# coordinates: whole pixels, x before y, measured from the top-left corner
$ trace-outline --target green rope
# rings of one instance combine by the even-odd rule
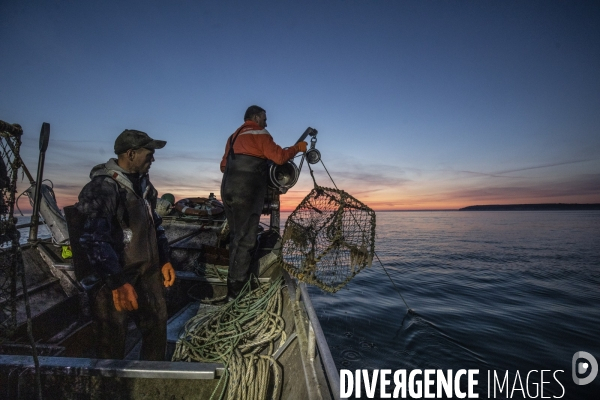
[[[284,329],[285,323],[282,317],[282,279],[277,279],[254,290],[250,291],[250,281],[245,285],[237,299],[217,308],[200,308],[197,315],[191,318],[186,324],[184,333],[178,341],[173,357],[173,361],[220,363],[225,364],[225,372],[211,395],[211,399],[223,399],[226,393],[229,400],[242,398],[250,400],[266,399],[269,382],[273,382],[272,399],[279,398],[282,376],[281,369],[277,362],[271,355],[285,342],[286,336]]]
[[[200,262],[199,257],[194,260],[194,270],[198,276],[203,276],[206,278],[214,278],[218,279],[225,284],[227,278],[228,272],[228,268],[218,268],[215,264],[205,263]]]

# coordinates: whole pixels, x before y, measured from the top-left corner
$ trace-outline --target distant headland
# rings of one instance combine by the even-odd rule
[[[543,204],[520,204],[498,205],[477,205],[460,208],[459,211],[542,211],[575,210],[600,210],[600,203],[584,204],[547,203]]]

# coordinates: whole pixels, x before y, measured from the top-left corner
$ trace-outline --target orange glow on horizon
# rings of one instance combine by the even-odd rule
[[[376,211],[397,211],[420,210],[453,210],[472,205],[476,203],[466,203],[463,201],[448,201],[444,202],[440,201],[404,201],[376,198],[372,196],[365,196],[355,195],[357,199]],[[292,212],[310,191],[302,192],[297,191],[285,194],[280,197],[282,212]],[[69,192],[65,190],[55,189],[55,193],[59,208],[75,204],[78,200],[78,192]],[[208,197],[210,192],[203,193],[194,192],[188,190],[180,192],[176,191],[171,191],[177,201],[185,198],[196,197]],[[19,205],[20,209],[24,212],[31,212],[31,207],[27,198],[21,198]],[[213,192],[220,201],[219,190]],[[509,202],[496,202],[495,204],[512,204]]]
[[[457,210],[464,207],[476,205],[538,204],[546,203],[583,204],[599,203],[598,199],[594,195],[584,196],[550,196],[546,197],[520,196],[516,195],[508,197],[493,196],[487,197],[470,197],[458,191],[450,193],[431,193],[431,189],[422,188],[424,192],[408,191],[399,195],[395,193],[361,191],[357,190],[347,192],[376,211],[397,211],[450,210]],[[293,189],[280,197],[282,212],[292,212],[309,192],[311,188]],[[54,187],[59,208],[75,204],[78,199],[79,189]],[[193,197],[207,197],[212,192],[220,199],[219,188],[195,190],[187,187],[181,191],[174,190],[168,191],[174,195],[176,200]],[[21,196],[18,207],[24,212],[32,212],[27,196]],[[157,187],[159,196],[167,191],[161,192],[161,188]],[[19,213],[16,206],[15,213]]]

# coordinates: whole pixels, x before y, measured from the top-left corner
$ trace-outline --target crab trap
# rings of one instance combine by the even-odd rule
[[[374,211],[358,200],[342,190],[316,186],[313,190],[309,193],[287,219],[282,240],[281,262],[285,270],[298,279],[332,293],[336,292],[346,284],[362,269],[371,265],[374,253],[376,219]]]

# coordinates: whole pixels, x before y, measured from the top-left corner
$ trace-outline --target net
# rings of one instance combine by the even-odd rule
[[[370,266],[373,258],[376,220],[374,211],[358,200],[342,190],[316,186],[303,200],[287,219],[283,236],[281,262],[288,273],[306,283],[312,284],[326,291],[334,293],[345,285],[364,268]]]
[[[18,265],[22,264],[21,251],[19,244],[19,233],[15,226],[14,209],[17,178],[17,173],[22,164],[19,154],[21,142],[22,128],[17,124],[12,125],[0,120],[0,344],[4,343],[12,334],[16,326],[16,308]]]

